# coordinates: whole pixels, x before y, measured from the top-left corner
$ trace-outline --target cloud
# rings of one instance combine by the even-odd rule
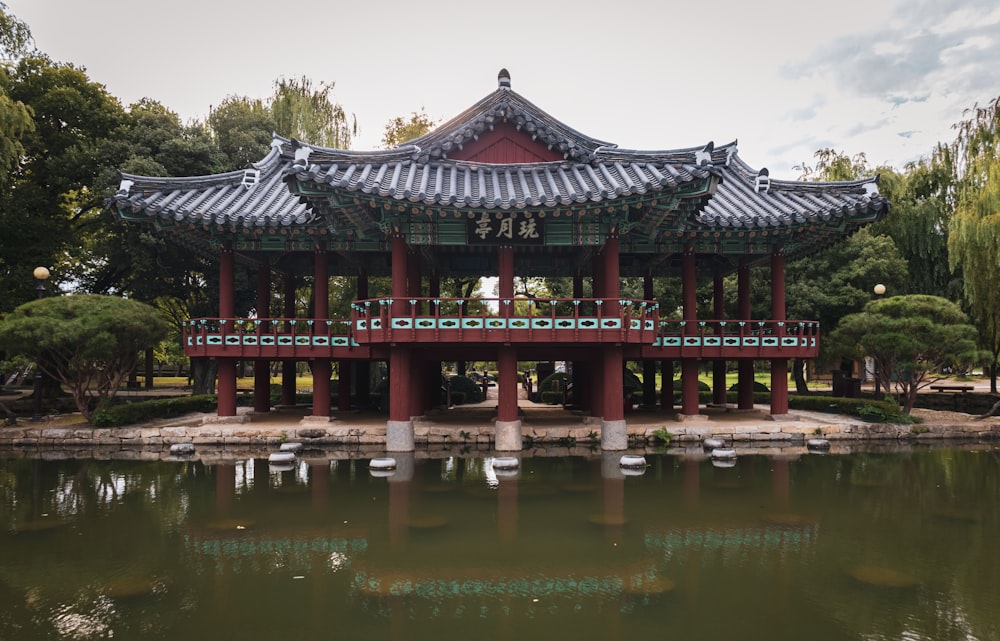
[[[877,28],[840,37],[825,45],[797,64],[785,67],[782,71],[787,77],[823,76],[829,78],[837,89],[857,96],[880,99],[897,105],[907,101],[923,99],[930,93],[973,92],[996,91],[1000,84],[1000,10],[993,1],[933,1],[903,2],[885,23]]]

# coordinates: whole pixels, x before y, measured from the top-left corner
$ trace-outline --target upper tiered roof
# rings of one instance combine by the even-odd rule
[[[412,244],[454,246],[467,220],[481,216],[536,216],[553,228],[575,221],[575,228],[551,236],[552,244],[577,245],[600,244],[609,232],[621,234],[624,253],[669,253],[686,249],[713,254],[762,255],[779,245],[792,255],[813,251],[885,214],[889,204],[877,191],[877,178],[846,182],[802,182],[771,179],[766,169],[754,170],[739,157],[736,143],[657,151],[628,150],[585,135],[560,122],[511,89],[509,74],[502,70],[497,90],[426,135],[391,150],[363,152],[325,148],[275,136],[269,155],[245,170],[203,177],[156,178],[122,174],[122,184],[108,206],[122,218],[148,220],[175,229],[195,245],[217,246],[219,237],[227,235],[247,249],[303,247],[320,240],[338,249],[383,250],[389,230],[400,230]]]

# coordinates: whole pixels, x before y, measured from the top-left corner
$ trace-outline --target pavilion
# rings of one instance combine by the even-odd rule
[[[269,412],[269,363],[283,362],[283,401],[294,402],[294,362],[308,360],[313,376],[312,416],[329,418],[332,361],[339,361],[339,409],[349,409],[352,375],[357,397],[367,397],[370,362],[388,362],[389,412],[386,445],[390,452],[414,448],[413,420],[433,405],[443,360],[495,360],[500,374],[495,444],[502,452],[522,449],[517,393],[518,361],[571,361],[575,385],[585,409],[601,420],[601,447],[615,451],[627,447],[623,371],[626,360],[643,362],[644,402],[651,403],[657,363],[662,377],[661,406],[671,410],[674,361],[681,361],[681,417],[699,414],[698,372],[701,361],[713,361],[713,402],[724,404],[726,361],[736,361],[739,379],[738,408],[753,408],[753,361],[771,363],[771,414],[776,420],[788,415],[788,359],[816,357],[819,349],[818,322],[785,318],[785,261],[814,253],[886,214],[890,204],[878,193],[877,178],[833,183],[777,180],[743,162],[734,143],[663,151],[627,150],[575,131],[512,90],[509,73],[501,70],[497,90],[427,135],[390,150],[364,152],[324,148],[275,136],[267,157],[245,169],[211,176],[160,178],[124,174],[108,208],[122,221],[147,223],[162,235],[219,262],[219,318],[192,319],[185,324],[184,347],[188,356],[218,359],[218,416],[236,416],[238,361],[255,362],[254,412]],[[486,299],[442,297],[442,277],[497,277],[498,297]],[[516,277],[572,278],[572,297],[541,299],[515,295]],[[770,270],[770,319],[751,319],[751,269]],[[330,318],[331,276],[348,277],[354,288],[350,318]],[[256,311],[235,310],[235,270],[246,270],[256,278]],[[654,297],[654,280],[670,277],[680,282],[681,310],[663,309]],[[737,313],[726,319],[722,278],[737,275]],[[304,278],[312,282],[311,310],[297,315],[294,292]],[[282,277],[283,316],[270,317],[273,277]],[[697,290],[711,284],[712,318],[698,317]],[[623,298],[621,281],[629,277],[643,280],[642,299]],[[369,296],[369,277],[391,276],[391,293]]]

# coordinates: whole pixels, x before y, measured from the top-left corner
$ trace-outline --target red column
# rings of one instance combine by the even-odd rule
[[[612,346],[606,345],[603,349],[603,374],[602,378],[603,394],[603,417],[605,421],[611,421],[624,420],[623,365],[622,349],[620,345]]]
[[[742,410],[751,410],[754,406],[753,390],[754,384],[754,364],[752,359],[739,359],[738,364],[738,408]],[[738,316],[739,320],[749,324],[752,313],[751,308],[750,265],[742,261],[738,268],[737,276]]]
[[[254,413],[267,413],[270,409],[270,376],[269,361],[265,359],[254,359]],[[270,267],[268,259],[265,257],[258,268],[256,288],[256,310],[258,320],[270,318]],[[264,320],[260,326],[261,330],[269,330],[270,326],[264,326]]]
[[[498,249],[498,293],[501,300],[499,309],[502,316],[510,316],[513,308],[513,302],[505,306],[503,300],[512,300],[514,296],[514,280],[515,274],[514,265],[513,248],[510,246],[500,246]]]
[[[237,358],[219,358],[217,368],[218,383],[217,388],[217,412],[219,416],[236,416],[236,398]],[[234,278],[235,264],[234,255],[231,244],[227,242],[220,252],[219,283],[219,317],[225,319],[231,319],[235,316],[234,293]]]
[[[723,406],[727,403],[726,374],[726,359],[716,359],[713,363],[713,403]],[[725,316],[724,291],[724,284],[722,276],[716,275],[713,281],[713,315],[716,320],[723,320]],[[723,333],[723,326],[717,324],[715,333],[721,337]]]
[[[603,372],[602,390],[603,398],[603,417],[606,422],[624,420],[623,361],[622,349],[620,345],[604,345],[603,350],[602,362]],[[620,279],[619,258],[620,246],[618,236],[609,236],[604,246],[603,261],[603,281],[602,294],[605,298],[604,317],[620,317]]]
[[[512,422],[518,420],[518,412],[517,397],[518,391],[516,371],[517,362],[515,348],[508,346],[499,346],[497,356],[498,371],[499,376],[498,385],[498,422]],[[500,311],[502,315],[510,316],[513,312],[514,282],[515,273],[513,248],[509,246],[499,246],[498,251],[498,291],[500,299]],[[512,302],[508,305],[504,304],[505,299]],[[507,450],[513,447],[504,445]]]
[[[661,379],[660,404],[661,409],[669,410],[673,410],[673,369],[674,365],[672,360],[662,360],[660,363]]]
[[[354,380],[355,380],[356,396],[359,407],[364,408],[368,407],[370,391],[370,362],[366,360],[354,361],[355,365]],[[369,288],[367,272],[363,269],[359,269],[357,279],[357,285],[356,300],[367,300],[369,297]],[[368,308],[373,313],[377,313],[377,308]]]
[[[421,258],[419,253],[415,248],[407,253],[407,296],[414,299],[422,297],[422,271]],[[415,313],[418,315],[422,314],[422,304],[418,302],[415,306]]]
[[[497,420],[507,422],[519,420],[518,411],[517,395],[518,391],[517,376],[517,361],[515,348],[510,346],[499,346],[498,351],[498,357],[497,361],[499,373],[498,388],[498,409]]]
[[[282,360],[282,404],[291,406],[296,404],[296,361],[292,359]],[[290,319],[296,317],[296,280],[292,277],[286,277],[283,281],[283,317]],[[284,330],[291,331],[291,325],[286,323]]]
[[[682,259],[682,280],[683,315],[686,322],[684,329],[684,334],[693,334],[697,332],[697,326],[696,291],[697,287],[696,258],[692,250],[685,250]],[[682,358],[682,415],[697,415],[699,411],[698,384],[698,360],[694,358]]]
[[[330,417],[330,381],[332,373],[332,364],[330,360],[324,359],[318,359],[313,362],[312,369],[313,389],[312,416]]]
[[[351,361],[347,360],[340,360],[338,363],[338,411],[349,411],[351,407]]]
[[[219,314],[221,318],[231,318],[235,316],[234,293],[234,282],[235,260],[231,242],[226,242],[222,248],[220,254],[219,279]]]
[[[407,295],[408,291],[407,278],[407,251],[404,239],[401,234],[393,234],[391,242],[391,275],[392,281],[391,290],[393,299],[390,309],[392,316],[402,317],[407,315],[408,311]]]
[[[314,317],[317,319],[327,319],[329,316],[329,289],[328,258],[326,248],[317,248],[314,255],[314,286],[313,290],[314,298]]]
[[[786,321],[785,288],[785,258],[783,250],[777,249],[771,255],[771,287],[772,321]],[[771,359],[771,401],[770,410],[772,415],[783,415],[788,413],[788,385],[787,358]],[[775,326],[774,330],[779,339],[784,333],[784,327]]]
[[[643,363],[643,406],[652,407],[656,406],[655,389],[655,384],[656,362],[653,360],[645,360]],[[644,275],[643,290],[643,299],[646,301],[654,301],[654,285],[651,271],[648,269]]]
[[[402,422],[409,421],[411,416],[410,407],[410,378],[412,374],[410,346],[406,345],[398,345],[390,352],[389,363],[389,389],[390,399],[389,406],[390,416],[389,420]]]
[[[617,236],[609,236],[604,247],[602,265],[603,269],[602,280],[603,278],[602,296],[606,297],[604,304],[604,315],[608,317],[618,316],[620,312],[620,268],[619,264],[620,250],[620,244]]]
[[[329,317],[329,291],[328,258],[325,247],[317,247],[314,256],[314,271],[313,304],[315,321],[324,320]],[[332,373],[332,363],[326,359],[318,359],[313,362],[312,372],[313,376],[313,416],[330,417],[330,381]],[[314,331],[320,331],[314,322]]]

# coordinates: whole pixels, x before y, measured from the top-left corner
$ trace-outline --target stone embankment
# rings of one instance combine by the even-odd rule
[[[352,458],[384,451],[386,434],[384,417],[343,417],[333,420],[297,416],[265,415],[255,419],[251,413],[223,419],[212,415],[194,415],[168,423],[119,428],[93,428],[81,423],[61,426],[26,424],[0,429],[0,450],[22,451],[37,449],[74,453],[76,457],[170,458],[169,449],[172,444],[192,443],[203,460],[253,457],[276,449],[281,443],[296,441],[324,456]],[[784,420],[773,420],[762,412],[743,414],[704,414],[681,421],[659,416],[637,416],[628,421],[629,445],[634,450],[663,449],[659,438],[668,433],[672,444],[668,453],[695,454],[705,438],[723,439],[747,455],[757,450],[791,454],[805,453],[807,439],[820,438],[833,442],[832,452],[851,450],[858,443],[890,444],[950,440],[975,441],[1000,439],[1000,418],[978,420],[964,414],[930,412],[921,417],[925,422],[913,425],[873,424],[845,417],[799,412]],[[433,417],[414,420],[414,434],[418,452],[491,453],[496,429],[489,417],[471,416],[464,422],[437,420]],[[522,430],[525,452],[545,456],[588,454],[600,449],[600,420],[578,417],[573,421],[525,420]]]

